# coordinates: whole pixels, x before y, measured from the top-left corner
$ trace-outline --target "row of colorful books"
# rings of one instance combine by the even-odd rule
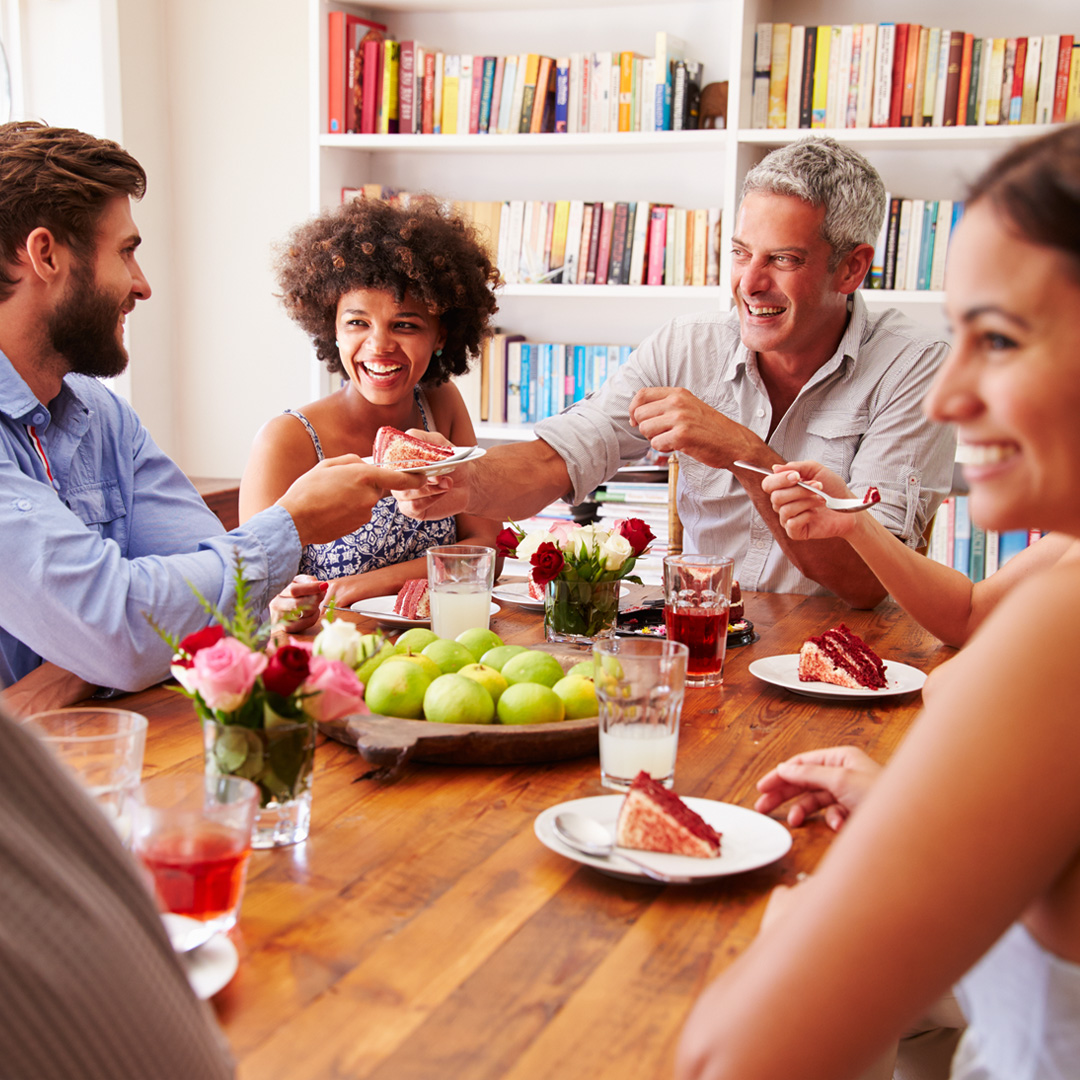
[[[533,423],[559,412],[597,390],[629,357],[634,347],[627,345],[587,345],[527,342],[521,335],[510,335],[499,331],[484,343],[479,362],[465,375],[455,380],[473,419],[487,422],[517,424]]]
[[[528,201],[512,200],[488,202],[454,202],[454,208],[474,223],[507,284],[708,285],[719,284],[720,208],[690,209],[643,202]],[[341,198],[374,197],[405,203],[407,194],[375,183],[358,188],[344,188]]]
[[[756,29],[751,116],[752,128],[833,128],[959,126],[1062,122],[1080,119],[1080,42],[1069,34],[1006,38],[991,38],[910,23],[894,23],[814,26],[762,23]]]
[[[1011,558],[1040,538],[1040,530],[1019,530],[1000,533],[993,530],[985,530],[971,522],[967,495],[960,495],[947,498],[939,508],[935,516],[927,553],[929,558],[965,573],[972,581],[977,582],[991,575]]]
[[[887,195],[887,213],[877,242],[869,276],[863,287],[874,289],[919,290],[943,290],[949,240],[963,213],[963,201],[908,199]]]
[[[687,56],[686,43],[660,30],[656,35],[656,54],[650,58],[630,51],[575,53],[556,58],[533,54],[490,56],[446,53],[413,40],[399,42],[388,36],[385,25],[340,12],[331,12],[328,37],[328,131],[332,134],[481,134],[663,131],[697,128],[703,65]]]

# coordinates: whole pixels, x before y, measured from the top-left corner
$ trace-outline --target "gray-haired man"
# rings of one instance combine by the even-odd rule
[[[808,139],[774,151],[747,174],[734,231],[731,284],[735,310],[676,318],[647,339],[598,393],[536,426],[537,441],[497,449],[439,484],[400,497],[404,512],[424,518],[463,512],[519,518],[566,494],[578,501],[649,447],[681,455],[678,501],[687,550],[733,555],[743,589],[836,594],[857,608],[874,606],[886,591],[850,547],[836,540],[791,541],[760,488],[760,476],[734,467],[738,459],[764,466],[807,458],[823,462],[857,490],[875,485],[882,500],[872,511],[902,540],[916,546],[951,482],[954,436],[922,416],[921,401],[947,347],[892,310],[871,317],[857,291],[869,268],[885,209],[882,179],[862,156],[831,139]]]

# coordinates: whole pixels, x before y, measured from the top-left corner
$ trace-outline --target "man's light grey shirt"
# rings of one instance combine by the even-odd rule
[[[752,430],[786,461],[817,460],[839,474],[857,494],[875,485],[882,501],[870,512],[909,546],[918,546],[934,512],[951,487],[955,442],[953,429],[928,420],[922,413],[923,399],[948,347],[892,309],[870,316],[860,295],[855,293],[848,325],[835,354],[811,377],[771,434],[772,406],[757,367],[756,355],[741,344],[737,312],[689,315],[673,319],[644,342],[597,393],[535,426],[536,434],[561,454],[569,469],[575,502],[582,501],[622,465],[638,461],[649,446],[628,420],[629,402],[644,387],[683,387],[716,410]],[[802,575],[792,564],[733,474],[680,454],[678,508],[684,527],[684,551],[734,556],[738,579],[745,590],[821,594],[828,591]]]

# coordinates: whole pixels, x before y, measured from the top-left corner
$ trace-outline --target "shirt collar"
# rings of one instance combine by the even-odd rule
[[[857,361],[859,348],[868,330],[868,312],[860,291],[858,290],[850,297],[848,322],[836,351],[818,370],[813,378],[818,378],[830,373],[845,362],[852,363]],[[723,375],[724,381],[733,382],[753,365],[756,370],[756,360],[751,351],[740,341],[734,357],[734,362],[728,366]],[[738,334],[737,312],[732,312],[736,322],[735,329]]]
[[[0,413],[9,416],[13,421],[24,424],[31,424],[42,430],[71,403],[83,406],[82,412],[87,412],[81,397],[70,383],[68,375],[64,378],[60,392],[47,406],[39,401],[6,355],[0,350]]]

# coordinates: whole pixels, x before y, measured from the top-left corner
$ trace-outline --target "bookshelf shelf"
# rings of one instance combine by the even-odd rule
[[[533,298],[539,300],[588,299],[654,300],[660,303],[683,299],[699,299],[706,304],[724,295],[726,291],[717,286],[663,286],[527,284],[505,285],[499,292],[500,297]]]
[[[949,150],[991,149],[998,152],[1015,141],[1042,135],[1060,125],[1017,125],[934,128],[877,128],[740,130],[736,137],[740,144],[771,149],[791,143],[807,136],[829,136],[861,150],[878,148]]]
[[[322,135],[319,140],[320,147],[348,151],[359,150],[392,153],[477,153],[486,154],[509,153],[639,153],[648,149],[662,148],[665,152],[702,151],[723,152],[730,142],[727,131],[707,131],[552,134],[464,135]]]

